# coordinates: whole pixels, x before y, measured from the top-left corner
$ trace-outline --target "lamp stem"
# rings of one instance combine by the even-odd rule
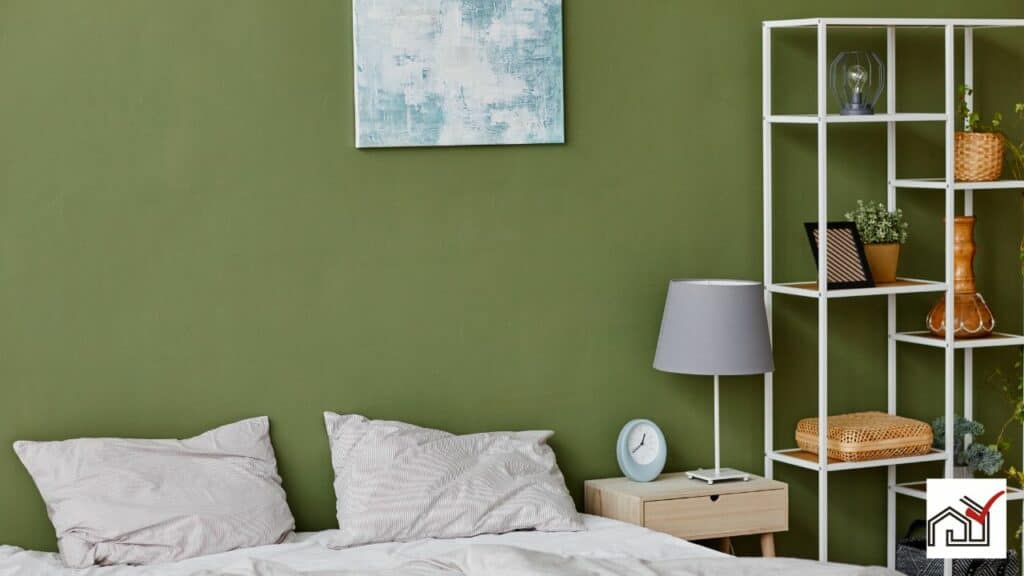
[[[720,471],[720,441],[719,412],[720,408],[719,391],[719,377],[716,373],[714,377],[714,433],[715,469],[716,477]]]

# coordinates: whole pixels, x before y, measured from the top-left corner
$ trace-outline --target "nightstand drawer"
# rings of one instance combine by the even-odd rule
[[[788,490],[776,490],[733,493],[714,496],[703,496],[665,500],[649,501],[644,503],[644,525],[648,528],[690,540],[695,540],[752,534],[758,534],[784,531],[788,529]]]

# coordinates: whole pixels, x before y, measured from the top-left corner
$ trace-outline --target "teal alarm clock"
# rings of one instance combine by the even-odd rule
[[[662,471],[666,462],[667,446],[663,433],[654,422],[644,419],[634,419],[627,423],[619,433],[616,450],[619,467],[623,474],[630,479],[637,482],[648,482],[657,478]]]

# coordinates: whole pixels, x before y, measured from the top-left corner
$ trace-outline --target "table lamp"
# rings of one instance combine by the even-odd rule
[[[762,284],[754,281],[702,279],[683,279],[670,281],[653,368],[663,372],[714,376],[714,470],[700,469],[686,472],[687,476],[712,484],[718,481],[748,479],[750,474],[730,468],[720,468],[719,402],[719,376],[763,374],[774,370],[773,358]]]

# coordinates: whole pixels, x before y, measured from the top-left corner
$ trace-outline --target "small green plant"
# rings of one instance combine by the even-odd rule
[[[1008,163],[1010,167],[1011,177],[1016,180],[1024,180],[1024,142],[1016,142],[1010,137],[1002,132]],[[1020,272],[1024,275],[1024,239],[1021,240],[1018,252],[1019,258]],[[1024,121],[1024,102],[1017,102],[1014,111],[1018,121]]]
[[[854,222],[864,243],[871,244],[906,243],[908,236],[908,225],[903,219],[902,210],[889,211],[884,203],[865,203],[861,200],[858,200],[856,209],[845,214],[845,218]]]
[[[981,423],[957,416],[954,428],[954,461],[957,466],[966,466],[972,473],[980,472],[988,476],[993,476],[1001,470],[1004,462],[1004,458],[997,444],[989,445],[977,442],[977,438],[984,434],[985,428]],[[933,436],[933,444],[935,448],[942,450],[945,445],[945,417],[938,417],[932,422]],[[968,434],[972,435],[973,442],[965,448],[965,438]]]
[[[1012,178],[1016,180],[1024,180],[1024,142],[1016,142],[1004,133],[1003,138],[1008,162]],[[1018,251],[1020,272],[1024,275],[1024,239],[1021,240]],[[1015,111],[1018,121],[1024,121],[1024,102],[1019,102],[1015,104]]]
[[[991,121],[986,123],[978,112],[971,109],[967,102],[967,97],[973,95],[973,89],[965,85],[959,85],[957,91],[958,102],[956,110],[958,121],[962,127],[962,131],[966,132],[985,133],[996,133],[1001,135],[1002,114],[997,112],[992,117]]]
[[[1024,378],[1022,378],[1022,366],[1024,362],[1024,356],[1019,355],[1009,371],[998,367],[988,378],[989,383],[999,388],[1003,394],[1009,407],[1009,414],[1002,426],[996,444],[1003,450],[1009,449],[1010,443],[1005,439],[1010,425],[1015,422],[1024,423]],[[1022,481],[1024,487],[1024,472],[1011,467],[1009,470],[1010,476]]]
[[[988,380],[1002,391],[1010,407],[1009,415],[1003,424],[995,445],[1002,451],[1007,453],[1012,446],[1006,438],[1010,424],[1017,422],[1024,423],[1024,377],[1022,377],[1022,365],[1024,365],[1024,356],[1019,355],[1017,360],[1013,364],[1009,373],[1001,368],[995,370],[990,376]],[[1013,482],[1024,488],[1024,471],[1011,465],[1005,472],[1009,482]],[[1020,537],[1024,525],[1018,527],[1015,537]]]
[[[1015,179],[1024,179],[1024,142],[1019,143],[1014,141],[1008,137],[1004,137],[1004,141],[1007,153],[1012,176]],[[1015,113],[1018,119],[1024,121],[1024,103],[1017,103],[1015,106]],[[1024,248],[1022,248],[1022,260],[1024,260]]]
[[[990,123],[984,123],[978,113],[971,110],[967,103],[967,96],[972,95],[973,91],[969,86],[959,85],[958,90],[957,116],[965,132],[987,132],[999,134],[1003,141],[1012,178],[1016,180],[1024,180],[1024,141],[1018,142],[1004,131],[1002,125],[1002,114],[996,113]],[[1016,102],[1014,112],[1019,123],[1024,120],[1024,102]],[[1022,240],[1018,249],[1020,272],[1024,275],[1024,240]]]

